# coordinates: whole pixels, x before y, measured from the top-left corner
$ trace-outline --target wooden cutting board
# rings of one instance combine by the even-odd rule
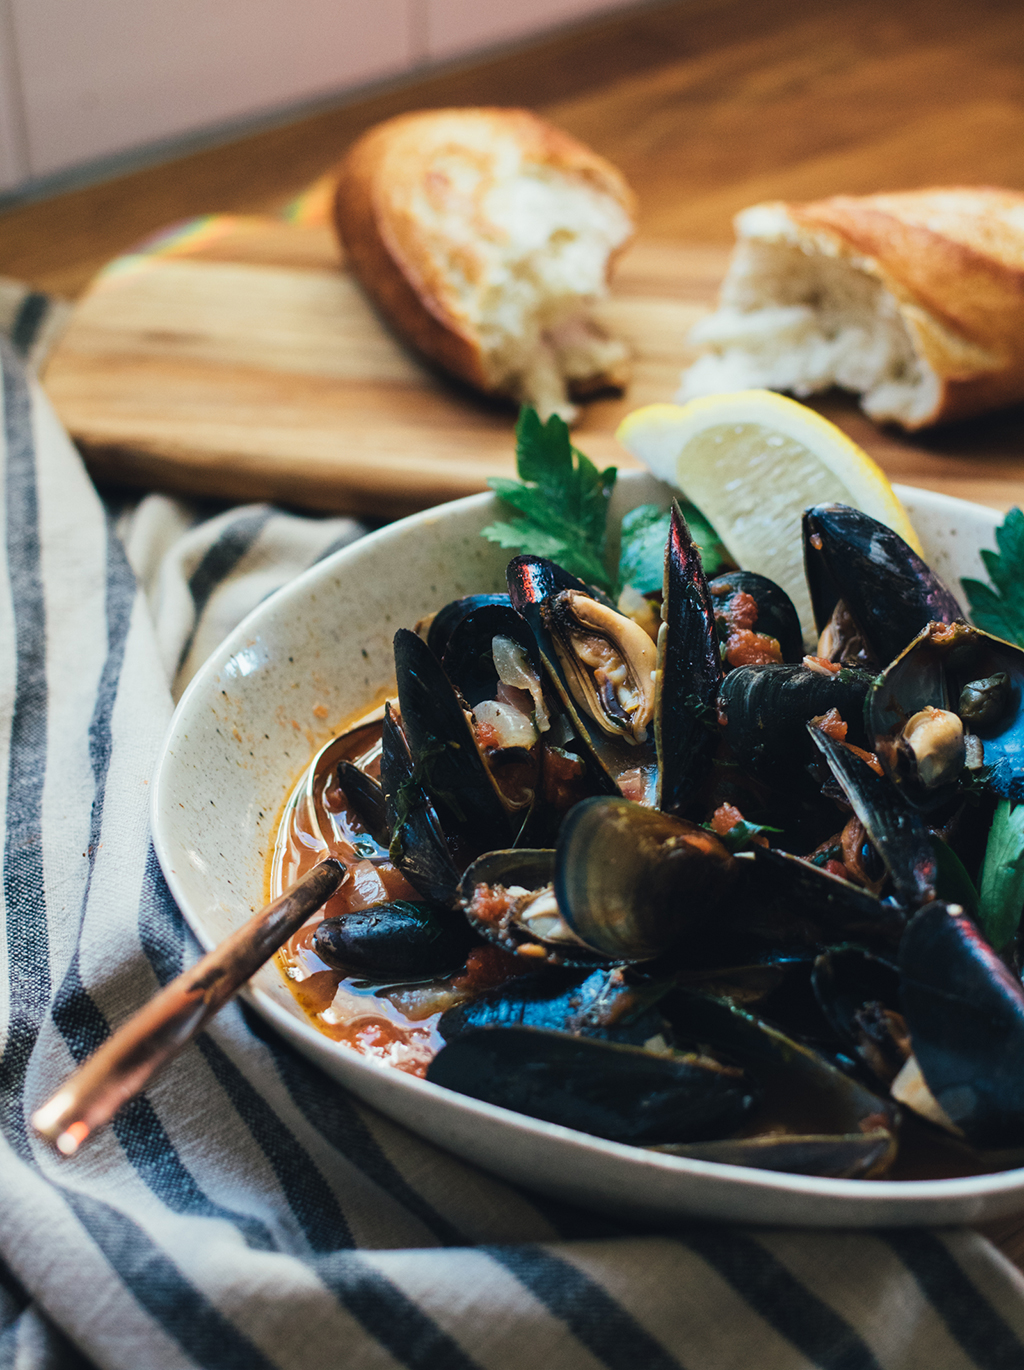
[[[246,500],[267,499],[308,508],[351,511],[386,518],[485,488],[488,475],[513,474],[513,407],[489,402],[433,372],[394,339],[347,272],[330,228],[267,218],[212,216],[175,228],[107,267],[83,296],[45,367],[44,384],[97,479],[129,486]],[[729,254],[725,248],[640,240],[623,256],[601,318],[634,349],[634,378],[625,396],[590,402],[574,435],[576,443],[598,464],[634,465],[613,437],[620,418],[637,405],[671,399],[690,356],[687,331],[713,305]],[[896,478],[1002,507],[1024,501],[1024,410],[912,439],[869,423],[846,396],[829,396],[815,406],[839,423]]]

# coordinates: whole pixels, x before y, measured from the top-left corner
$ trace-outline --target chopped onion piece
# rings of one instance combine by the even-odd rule
[[[479,724],[487,724],[497,733],[502,747],[514,747],[531,748],[537,740],[538,734],[530,718],[510,706],[494,701],[485,700],[474,707],[474,716]]]
[[[538,732],[545,732],[551,726],[539,677],[534,672],[522,647],[510,638],[496,634],[492,640],[492,658],[499,678],[504,684],[525,690],[531,695],[534,705],[536,728]]]

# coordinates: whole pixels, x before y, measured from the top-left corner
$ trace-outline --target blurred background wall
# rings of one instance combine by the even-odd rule
[[[373,82],[526,37],[591,14],[627,6],[631,0],[0,0],[0,192],[11,192],[30,183],[211,130],[340,95]]]

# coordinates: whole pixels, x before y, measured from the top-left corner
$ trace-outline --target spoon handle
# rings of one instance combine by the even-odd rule
[[[194,965],[166,985],[90,1056],[52,1097],[32,1114],[32,1126],[64,1155],[72,1155],[89,1135],[110,1120],[127,1101],[143,1090],[153,1076],[188,1043],[249,978],[338,888],[348,874],[344,864],[331,856],[318,863],[279,898],[261,910]]]

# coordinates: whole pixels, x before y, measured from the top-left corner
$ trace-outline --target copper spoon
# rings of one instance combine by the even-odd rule
[[[323,859],[280,896],[164,988],[126,1021],[30,1118],[35,1130],[67,1157],[75,1153],[87,1137],[110,1120],[119,1109],[140,1091],[202,1028],[273,953],[335,892],[347,876],[347,867],[335,857]]]

